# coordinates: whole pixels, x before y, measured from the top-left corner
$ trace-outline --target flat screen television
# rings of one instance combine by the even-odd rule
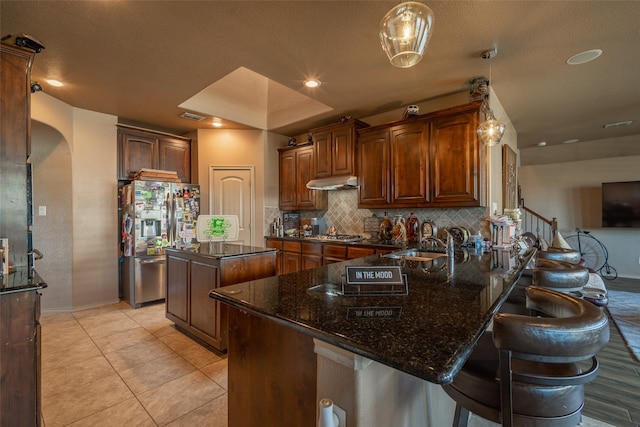
[[[602,227],[627,228],[640,228],[640,181],[632,181],[628,182],[614,182],[602,183]]]

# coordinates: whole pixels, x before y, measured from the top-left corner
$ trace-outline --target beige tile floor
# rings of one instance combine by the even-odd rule
[[[45,427],[69,426],[94,427],[164,426],[177,427],[227,427],[227,356],[209,350],[176,330],[172,322],[166,319],[164,303],[134,309],[124,302],[80,312],[42,315],[42,410]],[[491,427],[497,425],[472,415],[469,427]],[[583,427],[613,427],[612,425],[585,418]]]
[[[227,427],[227,357],[209,350],[176,330],[172,322],[165,318],[165,304],[157,304],[135,309],[125,303],[121,303],[73,313],[42,314],[42,411],[45,427],[66,426],[188,426]]]

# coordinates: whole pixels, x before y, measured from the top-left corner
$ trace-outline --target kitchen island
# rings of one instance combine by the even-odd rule
[[[213,290],[209,296],[232,307],[229,317],[237,319],[229,339],[229,426],[278,425],[278,412],[263,394],[264,412],[252,402],[252,411],[261,414],[261,420],[251,420],[241,408],[249,405],[251,383],[242,383],[251,375],[261,377],[252,381],[266,390],[277,388],[282,394],[278,400],[288,409],[281,414],[290,418],[293,411],[308,411],[299,425],[314,425],[316,401],[325,396],[347,410],[348,426],[418,425],[446,425],[434,417],[433,405],[440,405],[437,384],[449,383],[460,369],[535,252],[531,249],[520,254],[497,250],[477,256],[428,260],[398,259],[375,255],[284,275],[249,282]],[[343,278],[347,267],[377,267],[398,266],[406,277],[407,295],[345,295],[341,293]],[[288,341],[272,341],[269,346],[260,337],[274,330],[279,331],[273,335],[286,334]],[[310,377],[316,377],[316,394],[312,399],[307,382]],[[286,372],[278,371],[279,357],[288,359]],[[286,403],[286,384],[290,385],[291,404]],[[310,350],[317,355],[316,363],[309,363]],[[308,395],[302,400],[300,389],[306,388]],[[248,372],[262,361],[260,370]],[[242,330],[241,324],[250,325],[250,330]],[[292,352],[299,353],[297,358],[289,357]],[[307,378],[296,383],[296,377]]]
[[[165,248],[167,263],[166,317],[174,322],[180,330],[223,352],[227,350],[227,309],[218,302],[208,298],[209,290],[255,279],[276,275],[276,250],[221,242],[203,243],[190,249]]]

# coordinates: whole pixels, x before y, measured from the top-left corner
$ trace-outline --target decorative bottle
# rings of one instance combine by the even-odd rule
[[[406,226],[407,238],[409,243],[416,243],[418,239],[419,231],[419,219],[415,216],[414,212],[411,212],[409,217],[406,222]]]

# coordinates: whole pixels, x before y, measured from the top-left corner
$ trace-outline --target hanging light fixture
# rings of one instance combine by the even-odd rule
[[[486,94],[484,96],[482,105],[482,109],[485,115],[485,121],[480,124],[477,129],[477,134],[480,140],[487,146],[491,146],[499,144],[501,139],[504,134],[506,128],[505,124],[496,119],[489,105],[489,91],[487,86]],[[488,85],[490,84],[491,78],[491,59],[496,56],[498,52],[496,48],[483,52],[482,57],[484,59],[489,59],[490,68]]]
[[[400,4],[389,11],[383,18],[380,25],[380,38],[382,46],[392,65],[402,68],[407,68],[416,64],[421,60],[433,28],[434,16],[430,8],[420,2],[408,1]]]

